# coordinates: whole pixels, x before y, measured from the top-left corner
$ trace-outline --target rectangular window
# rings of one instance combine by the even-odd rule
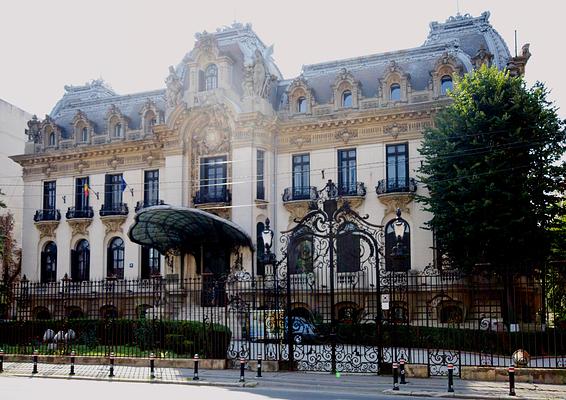
[[[356,173],[356,149],[348,149],[344,150],[338,150],[338,190],[341,195],[355,195],[357,192],[356,182],[357,178]]]
[[[43,210],[56,210],[56,181],[50,181],[44,182],[43,199]]]
[[[144,206],[153,206],[159,204],[159,170],[144,171]]]
[[[122,188],[125,183],[123,179],[122,174],[114,174],[110,175],[106,175],[105,178],[105,205],[104,203],[106,209],[116,209],[120,208],[123,202],[123,198],[122,196],[123,192]]]
[[[226,201],[227,162],[226,161],[226,156],[221,156],[219,157],[211,157],[201,159],[200,184],[200,190],[201,202],[222,202]]]
[[[256,171],[257,175],[256,182],[256,199],[265,200],[264,172],[265,162],[265,152],[262,150],[257,150],[257,158]]]
[[[408,159],[408,146],[407,142],[402,144],[394,144],[386,146],[386,150],[387,162],[386,167],[387,191],[405,190],[407,188],[409,181],[408,170],[409,172]]]
[[[141,251],[141,279],[148,279],[155,275],[158,275],[160,272],[160,254],[156,249],[142,246]]]
[[[75,211],[84,211],[88,209],[89,205],[89,177],[79,177],[81,178],[76,178],[75,183]]]
[[[310,199],[310,155],[308,154],[292,155],[292,182],[293,200]]]

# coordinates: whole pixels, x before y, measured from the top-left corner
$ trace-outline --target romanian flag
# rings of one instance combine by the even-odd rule
[[[83,189],[85,198],[86,197],[90,196],[89,195],[89,191],[90,189],[88,183],[85,183]]]

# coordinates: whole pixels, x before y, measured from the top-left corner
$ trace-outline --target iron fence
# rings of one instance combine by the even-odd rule
[[[441,272],[429,268],[421,272],[359,271],[336,272],[332,276],[332,286],[324,271],[307,272],[300,270],[287,276],[268,269],[265,276],[256,276],[240,271],[225,277],[200,276],[188,279],[158,276],[145,280],[108,279],[99,281],[72,282],[68,279],[50,283],[20,281],[9,288],[3,287],[1,297],[0,347],[7,353],[31,354],[35,348],[42,354],[69,354],[72,349],[78,355],[106,356],[113,352],[117,356],[146,357],[153,352],[159,357],[186,358],[198,353],[200,357],[230,359],[236,366],[240,357],[278,361],[296,369],[329,371],[332,366],[341,371],[385,373],[392,363],[404,358],[408,363],[427,365],[430,375],[446,375],[448,363],[454,364],[456,376],[464,366],[510,366],[515,350],[522,349],[529,353],[528,366],[542,368],[563,368],[566,364],[566,330],[563,298],[555,293],[564,289],[564,275],[554,270],[530,277],[516,276],[506,281],[496,277],[478,274],[468,277],[456,272]]]

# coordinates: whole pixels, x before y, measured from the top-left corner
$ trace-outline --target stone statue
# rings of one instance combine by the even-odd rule
[[[166,95],[168,107],[174,107],[182,102],[182,85],[180,80],[175,71],[174,67],[170,65],[169,70],[169,74],[165,82],[167,87]]]
[[[276,78],[270,74],[265,64],[264,58],[260,50],[256,48],[253,64],[246,66],[244,80],[242,84],[245,97],[252,96],[257,96],[265,98],[269,95],[270,88],[272,83]]]
[[[28,136],[28,141],[36,143],[40,142],[40,123],[36,115],[33,115],[32,119],[27,122],[28,127],[29,128],[25,130],[25,132]]]

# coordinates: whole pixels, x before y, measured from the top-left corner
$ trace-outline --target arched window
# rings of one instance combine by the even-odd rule
[[[403,238],[400,244],[400,249],[396,249],[397,244],[397,239],[394,228],[395,218],[387,223],[385,230],[385,252],[386,270],[400,272],[410,270],[411,263],[410,258],[411,249],[410,248],[410,225],[405,221],[405,228]],[[393,253],[398,250],[401,250],[402,257],[393,257]]]
[[[148,111],[147,111],[144,117],[144,129],[145,133],[151,133],[152,128],[156,125],[156,117],[154,112],[150,110]]]
[[[441,95],[446,95],[448,90],[453,90],[453,82],[451,77],[447,75],[446,75],[441,78]]]
[[[210,90],[216,89],[218,86],[218,70],[216,65],[215,64],[211,64],[206,68],[205,75],[205,87],[207,91]]]
[[[57,278],[56,275],[57,271],[57,245],[51,241],[46,244],[42,253],[41,254],[41,274],[40,279],[42,283],[55,282]]]
[[[141,279],[148,279],[156,275],[160,275],[160,255],[158,251],[154,248],[142,246],[141,251]]]
[[[258,222],[256,226],[256,234],[257,234],[256,238],[257,242],[256,261],[257,269],[257,275],[265,275],[265,267],[264,260],[265,250],[262,235],[264,228],[264,223]]]
[[[303,97],[299,97],[297,101],[297,112],[300,113],[306,113],[307,109],[307,103],[306,98],[302,96]]]
[[[347,90],[342,93],[342,106],[345,108],[351,108],[352,106],[352,92],[349,90]]]
[[[314,254],[313,235],[310,229],[306,228],[302,228],[296,231],[291,239],[290,244],[288,264],[289,272],[291,274],[301,274],[313,272],[314,265],[313,252]]]
[[[357,227],[355,224],[350,222],[343,225],[338,232],[337,241],[337,272],[355,272],[360,270],[360,237],[356,233]]]
[[[107,250],[107,277],[114,277],[120,279],[124,279],[124,243],[122,239],[118,237],[114,237],[109,243]]]
[[[401,98],[401,88],[399,84],[397,83],[395,83],[390,86],[390,100],[393,101],[399,101]]]
[[[89,281],[90,259],[90,248],[89,243],[86,239],[81,239],[77,244],[75,250],[71,250],[71,277],[73,281]]]
[[[88,141],[88,131],[87,127],[83,127],[81,131],[81,140],[83,143]]]
[[[51,146],[55,146],[56,144],[56,139],[54,131],[49,134],[48,141],[48,145]]]
[[[114,127],[114,137],[122,137],[122,127],[121,123],[116,123]]]

